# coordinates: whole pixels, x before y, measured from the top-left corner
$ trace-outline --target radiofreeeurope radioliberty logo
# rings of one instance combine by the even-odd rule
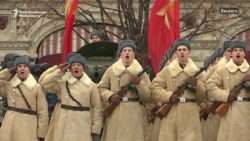
[[[40,11],[34,10],[36,11],[26,10],[19,10],[15,8],[13,11],[15,19],[16,17],[27,18],[32,18],[36,17],[39,18],[44,15],[47,14],[47,11]]]

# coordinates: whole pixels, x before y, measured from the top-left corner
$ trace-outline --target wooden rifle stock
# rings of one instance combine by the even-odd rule
[[[216,114],[217,112],[221,117],[225,115],[227,112],[230,106],[233,102],[220,102],[220,105],[216,108],[215,112],[216,110]],[[239,84],[234,86],[234,87],[230,92],[230,94],[232,94],[236,96],[238,96],[240,91],[244,86],[245,81],[241,81]]]
[[[164,103],[159,109],[156,113],[157,116],[161,119],[167,115],[171,109],[174,104],[172,103]],[[176,95],[179,96],[185,91],[187,87],[186,83],[185,83],[182,85],[177,87],[177,90],[172,93]]]
[[[222,102],[216,110],[216,114],[217,112],[221,117],[225,115],[227,112],[231,104],[231,102],[223,102],[223,104]]]
[[[202,110],[200,113],[200,118],[204,118],[202,119],[206,120],[208,115],[212,112],[213,113],[217,113],[221,116],[224,116],[228,110],[232,102],[220,102],[217,101],[213,102],[213,103],[208,110]],[[242,89],[244,85],[244,81],[240,82],[237,86],[236,84],[233,89],[229,92],[235,94],[236,97],[238,93],[241,89]]]
[[[110,103],[109,104],[109,105],[104,108],[103,112],[106,117],[110,116],[115,108],[116,108],[117,104],[116,104],[112,102]],[[116,94],[122,97],[123,97],[124,94],[129,90],[132,83],[130,82],[125,85],[120,87],[120,88],[117,92]],[[150,66],[147,67],[137,74],[137,77],[140,77],[144,72],[148,72],[150,70]]]
[[[116,108],[117,104],[116,104],[112,102],[108,104],[109,105],[105,107],[103,111],[103,112],[106,117],[110,116],[115,108]],[[117,93],[118,95],[122,97],[122,95],[123,95],[129,90],[129,86],[125,86],[121,87],[121,88]]]
[[[159,109],[156,113],[157,116],[161,119],[167,115],[171,109],[174,104],[175,103],[170,103],[170,102],[168,103],[164,103]],[[191,87],[190,87],[188,83],[183,83],[182,85],[178,86],[176,90],[172,93],[174,94],[178,96],[178,97],[181,96],[182,93],[188,88],[193,88]],[[196,77],[197,76],[207,68],[207,66],[206,66],[202,68],[197,72],[195,73],[193,77]]]

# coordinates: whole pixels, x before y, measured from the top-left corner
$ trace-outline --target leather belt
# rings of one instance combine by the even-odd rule
[[[22,109],[14,107],[12,107],[8,106],[8,110],[11,111],[13,111],[25,114],[33,115],[37,115],[37,112],[32,110]]]
[[[196,99],[192,99],[184,98],[178,98],[178,103],[182,103],[193,102],[193,103],[196,102]]]
[[[62,104],[61,107],[61,108],[69,110],[78,111],[90,111],[90,107],[84,107],[74,106],[66,105]]]
[[[134,98],[122,97],[121,102],[139,102],[139,98]]]
[[[246,101],[250,102],[250,97],[237,97],[235,101],[240,102]]]

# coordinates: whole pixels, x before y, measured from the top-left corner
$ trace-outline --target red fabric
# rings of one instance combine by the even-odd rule
[[[79,0],[65,0],[65,27],[64,40],[62,52],[62,59],[61,61],[62,63],[66,61],[66,58],[67,54],[71,53],[72,51],[72,34],[73,26],[75,18],[75,14],[78,4]]]
[[[160,62],[163,58],[165,52],[170,48],[171,44],[173,44],[176,39],[180,38],[180,26],[179,22],[180,16],[179,15],[180,8],[180,4],[179,0],[156,0],[152,8],[151,14],[150,17],[148,33],[148,48],[149,54],[151,58],[151,62],[154,73],[157,74],[159,71],[159,64]],[[164,15],[158,15],[158,12],[164,8],[165,6],[166,10]],[[167,20],[169,24],[169,28],[167,25],[165,21],[166,20]],[[173,2],[173,4],[172,5],[169,3]]]

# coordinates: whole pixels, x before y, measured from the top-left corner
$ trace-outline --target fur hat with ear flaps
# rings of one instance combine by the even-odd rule
[[[126,39],[124,40],[123,40],[119,43],[117,51],[117,57],[119,57],[121,53],[123,48],[126,47],[131,47],[135,52],[136,50],[136,45],[134,41],[130,39]]]
[[[15,67],[21,64],[24,64],[28,66],[29,68],[30,66],[30,61],[27,57],[21,56],[17,57],[16,57],[14,61],[14,65]]]
[[[83,67],[85,67],[85,58],[79,54],[77,54],[72,56],[69,58],[69,62],[71,66],[73,63],[78,63],[82,64]]]
[[[234,40],[236,41],[232,41],[229,46],[230,46],[232,52],[233,50],[233,49],[237,48],[241,48],[244,49],[245,53],[246,51],[246,42],[241,40]]]
[[[72,52],[72,53],[67,54],[66,58],[66,62],[69,62],[69,60],[72,56],[77,55],[79,55],[79,53]]]
[[[188,40],[184,38],[179,38],[181,39],[177,39],[174,44],[173,47],[176,51],[178,47],[178,46],[182,45],[187,46],[187,47],[190,51],[191,47],[189,40]]]
[[[230,40],[226,40],[228,41],[224,41],[223,46],[223,51],[224,51],[228,48],[229,48],[232,41]]]
[[[93,36],[99,36],[102,40],[102,33],[98,30],[93,30],[90,34],[90,36],[91,40]]]

